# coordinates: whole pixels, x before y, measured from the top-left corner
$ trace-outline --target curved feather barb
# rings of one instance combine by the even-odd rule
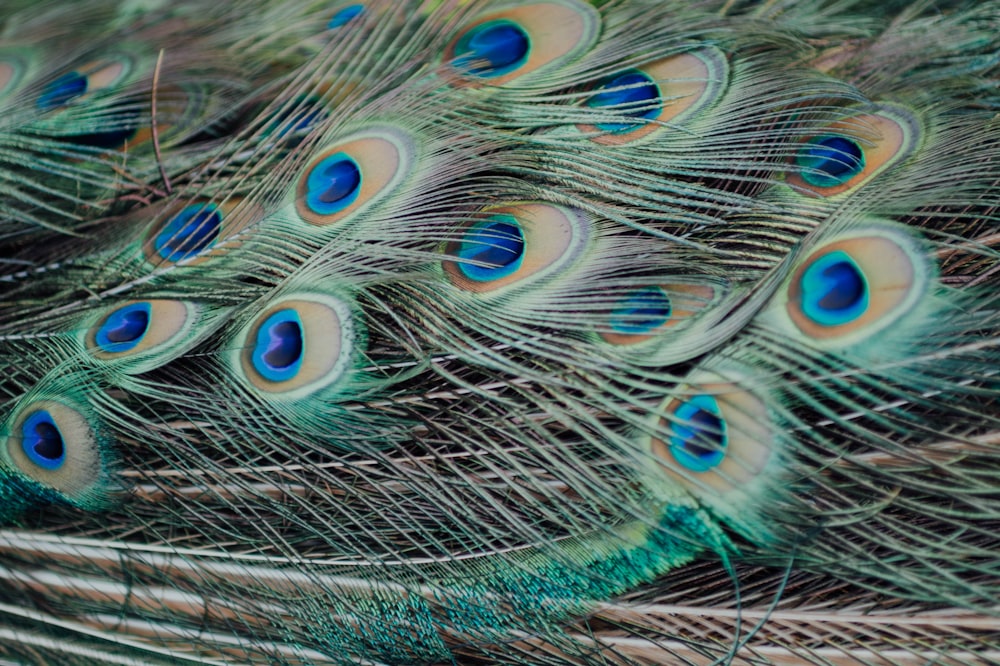
[[[540,1],[190,2],[6,2],[0,32],[0,663],[9,664],[984,664],[1000,662],[1000,100],[1000,2],[952,0],[876,3],[859,0]]]

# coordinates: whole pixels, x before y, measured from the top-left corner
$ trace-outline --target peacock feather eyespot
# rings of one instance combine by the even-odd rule
[[[603,83],[595,94],[588,99],[586,103],[589,108],[609,108],[626,117],[641,119],[653,119],[659,114],[661,107],[660,89],[648,74],[639,70],[631,70],[615,76]],[[630,123],[604,122],[594,124],[599,130],[615,133],[629,132],[640,127],[645,123]]]
[[[231,358],[232,367],[255,389],[275,398],[298,399],[337,386],[350,367],[357,342],[355,326],[350,306],[338,297],[319,293],[296,293],[273,302],[249,322],[238,335],[239,343]]]
[[[464,33],[455,45],[455,66],[469,74],[481,77],[495,77],[510,73],[524,64],[527,60],[531,45],[529,35],[517,23],[507,20],[495,20],[485,22],[475,26]]]
[[[46,85],[35,103],[39,110],[46,111],[65,106],[70,102],[86,93],[88,89],[87,77],[74,71],[65,73]]]
[[[839,345],[864,339],[889,326],[915,307],[927,290],[931,269],[913,239],[892,227],[859,231],[831,241],[812,252],[795,268],[787,284],[784,309],[794,326],[802,333],[815,341]]]
[[[646,439],[657,468],[664,477],[668,488],[679,484],[724,513],[740,513],[744,508],[733,504],[732,496],[746,494],[775,459],[776,438],[768,408],[760,397],[724,375],[697,370],[688,377],[688,383],[678,387],[663,400],[650,423],[654,433]]]
[[[589,49],[596,39],[599,28],[599,17],[591,7],[571,0],[554,0],[514,6],[479,17],[461,30],[446,51],[445,57],[467,84],[501,85],[520,77],[568,60]]]
[[[45,490],[37,494],[47,500],[63,501],[85,508],[93,508],[103,502],[101,486],[106,484],[103,459],[109,454],[103,450],[109,445],[101,439],[92,427],[88,409],[67,396],[28,400],[15,411],[7,425],[7,444],[0,448],[0,460]]]
[[[865,165],[864,151],[857,141],[848,137],[837,135],[824,135],[810,140],[800,149],[796,157],[796,164],[803,169],[801,176],[807,183],[821,187],[829,187],[843,184],[862,171]]]
[[[29,413],[21,425],[21,446],[24,453],[30,461],[39,467],[48,470],[55,470],[61,467],[66,461],[66,451],[62,435],[51,414],[43,409],[38,409]]]
[[[231,196],[223,200],[188,199],[160,207],[143,240],[142,249],[147,261],[155,267],[183,262],[187,265],[196,265],[222,255],[238,244],[237,238],[245,230],[263,219],[264,210],[262,205],[238,196]]]
[[[299,177],[295,192],[295,208],[301,218],[310,225],[327,226],[338,222],[375,203],[388,194],[409,174],[414,158],[414,146],[411,138],[397,130],[389,128],[372,128],[321,150]]]
[[[129,301],[102,312],[84,332],[82,343],[91,356],[101,362],[130,360],[127,365],[117,364],[116,369],[127,374],[143,372],[171,360],[196,341],[203,308],[192,302],[168,299],[152,299],[136,301]]]
[[[675,460],[686,469],[696,472],[705,472],[719,465],[725,456],[728,440],[725,423],[716,400],[710,395],[694,395],[678,405],[673,413],[674,422],[669,440],[669,450]]]
[[[364,13],[364,5],[359,3],[346,6],[339,10],[332,16],[327,25],[327,29],[334,29],[345,25],[351,22],[356,18]]]
[[[119,84],[127,78],[133,67],[130,59],[124,56],[114,57],[89,63],[61,75],[44,86],[36,101],[36,107],[41,111],[50,111],[64,107],[79,100],[87,95],[109,89]]]
[[[606,321],[595,328],[605,342],[619,346],[630,346],[661,338],[665,340],[660,334],[677,327],[697,317],[706,307],[718,301],[721,295],[721,287],[711,284],[664,283],[636,288],[626,291],[611,302]],[[647,354],[650,350],[645,348],[642,353]]]
[[[295,309],[282,309],[269,316],[257,329],[257,335],[251,355],[253,366],[262,377],[271,382],[281,382],[294,378],[301,368],[304,351],[304,344],[302,323]]]
[[[811,196],[829,197],[854,190],[903,160],[912,152],[919,141],[921,133],[918,121],[909,111],[900,107],[883,105],[877,113],[858,114],[830,124],[820,133],[803,139],[791,161],[793,168],[786,175],[785,181],[798,191]]]
[[[100,325],[96,332],[95,339],[97,349],[105,353],[119,353],[133,350],[142,340],[145,336],[149,326],[151,313],[151,304],[147,302],[139,302],[124,306],[113,311]]]
[[[865,312],[869,303],[868,285],[863,272],[849,255],[842,251],[836,250],[820,256],[811,261],[802,272],[799,285],[801,310],[804,315],[821,326],[834,326],[846,324],[855,320]]]
[[[323,158],[309,170],[306,182],[306,195],[305,204],[315,215],[326,216],[339,213],[356,200],[361,190],[362,176],[360,168],[355,160],[341,151]]]
[[[459,269],[464,276],[476,282],[487,282],[507,277],[512,274],[520,267],[524,257],[524,235],[516,218],[508,214],[496,214],[483,221],[474,223],[466,232],[458,246],[457,257],[463,261],[458,263]]]
[[[667,322],[671,316],[672,310],[671,300],[661,287],[654,286],[633,290],[618,301],[611,314],[610,321],[610,328],[616,333],[627,335],[647,335]]]
[[[459,232],[457,239],[447,244],[443,251],[449,258],[442,262],[443,269],[454,285],[462,290],[479,293],[500,292],[509,287],[521,286],[533,280],[556,274],[579,256],[587,242],[587,230],[585,222],[577,211],[545,203],[524,203],[490,208],[481,212],[485,217],[467,223]]]
[[[70,71],[65,72],[44,86],[35,101],[36,108],[43,112],[50,112],[79,104],[93,95],[120,87],[134,68],[131,59],[122,54],[89,63]],[[136,137],[143,119],[141,105],[131,100],[110,103],[100,109],[99,114],[91,117],[77,117],[60,131],[59,136],[64,140],[89,147],[111,149],[120,148]]]
[[[607,145],[623,145],[647,136],[666,126],[679,124],[715,103],[722,97],[728,84],[729,66],[725,54],[714,48],[704,48],[669,57],[618,73],[603,81],[585,103],[586,107],[619,117],[578,126],[580,130],[590,135],[590,140]]]
[[[219,234],[223,218],[218,206],[212,203],[195,203],[186,206],[171,217],[163,228],[155,235],[154,246],[156,251],[162,259],[174,263],[196,256],[215,242]]]

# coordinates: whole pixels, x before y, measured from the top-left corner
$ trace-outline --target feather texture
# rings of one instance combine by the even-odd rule
[[[0,277],[0,662],[15,664],[928,664],[1000,662],[1000,252],[999,2],[827,0],[654,2],[627,0],[340,2],[241,0],[225,3],[90,0],[80,3],[9,3],[0,32],[0,243],[5,271]]]

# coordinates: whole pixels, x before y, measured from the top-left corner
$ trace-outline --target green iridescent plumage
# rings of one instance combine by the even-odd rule
[[[452,664],[991,663],[1000,660],[1000,447],[1000,191],[999,2],[872,3],[861,0],[342,2],[244,0],[228,3],[90,0],[82,3],[14,3],[4,9],[0,48],[0,452],[0,662],[19,664]]]

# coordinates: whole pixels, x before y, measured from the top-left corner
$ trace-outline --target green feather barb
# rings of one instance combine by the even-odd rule
[[[15,1],[0,10],[0,659],[3,664],[363,664],[375,666],[525,664],[987,664],[1000,662],[1000,222],[1000,1],[543,0],[185,1],[135,0]]]

